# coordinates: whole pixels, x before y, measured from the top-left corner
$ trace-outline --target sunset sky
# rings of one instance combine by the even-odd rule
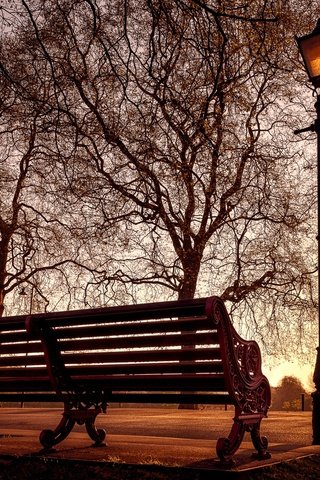
[[[263,368],[263,372],[267,377],[271,385],[276,387],[284,376],[294,376],[300,379],[307,391],[311,391],[313,386],[312,379],[314,365],[310,364],[311,365],[304,364],[302,365],[298,362],[293,362],[285,361],[275,366],[270,367],[264,366]]]

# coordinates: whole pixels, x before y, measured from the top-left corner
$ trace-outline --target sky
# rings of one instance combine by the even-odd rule
[[[263,374],[267,377],[270,383],[273,387],[278,385],[284,376],[294,376],[298,378],[302,383],[307,391],[313,391],[312,377],[314,369],[314,365],[302,365],[298,362],[293,362],[286,361],[278,364],[280,365],[270,367],[262,365],[262,370]]]

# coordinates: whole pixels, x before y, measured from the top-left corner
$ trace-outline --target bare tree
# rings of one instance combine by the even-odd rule
[[[23,115],[23,110],[13,93],[7,91],[5,96],[3,88],[2,93],[3,98],[0,132],[1,149],[0,156],[0,167],[1,171],[0,184],[1,199],[0,224],[0,317],[3,313],[5,297],[16,289],[20,289],[29,284],[36,290],[38,295],[43,297],[44,304],[48,303],[38,282],[34,282],[35,275],[59,266],[61,269],[66,262],[61,249],[61,242],[59,238],[63,229],[57,220],[52,220],[49,213],[50,209],[47,204],[48,196],[46,189],[49,184],[44,181],[45,173],[40,170],[41,147],[39,131],[39,112],[33,112],[33,117]]]
[[[14,30],[8,29],[7,49],[3,49],[1,60],[6,62],[6,66],[23,76],[20,82],[13,81],[7,70],[3,70],[0,82],[1,103],[0,108],[0,297],[0,316],[4,313],[5,298],[11,313],[17,312],[20,300],[19,293],[28,290],[33,300],[30,304],[40,301],[44,310],[49,304],[51,309],[58,305],[66,307],[77,304],[78,295],[74,286],[80,280],[84,286],[90,281],[104,278],[107,260],[107,255],[103,260],[104,267],[100,271],[95,251],[92,244],[89,254],[87,240],[96,236],[90,230],[90,220],[86,222],[83,213],[83,202],[80,206],[65,180],[64,170],[55,159],[59,155],[58,142],[52,137],[48,117],[48,109],[44,97],[37,96],[33,90],[33,75],[23,70],[24,66],[15,61],[14,56],[15,51],[21,53],[25,45],[14,35]],[[81,228],[79,228],[79,216],[81,216]],[[6,23],[10,18],[7,11]],[[30,90],[24,88],[24,81]],[[83,303],[83,295],[81,295],[81,306]]]
[[[19,69],[1,60],[2,71],[23,95],[44,106],[50,136],[54,145],[56,162],[64,173],[69,190],[84,205],[82,230],[89,215],[91,230],[101,248],[100,256],[111,254],[117,268],[99,280],[137,286],[142,297],[151,284],[181,299],[214,292],[251,313],[254,327],[261,312],[272,320],[260,332],[277,333],[280,307],[287,311],[310,312],[314,306],[311,279],[315,270],[313,258],[307,255],[314,243],[307,227],[315,200],[314,183],[310,177],[308,156],[290,133],[297,124],[297,113],[303,109],[297,52],[293,43],[293,32],[298,33],[320,13],[316,2],[276,2],[259,0],[250,3],[217,1],[208,2],[180,0],[113,1],[108,3],[97,1],[23,1],[18,24],[11,28],[24,46],[20,51],[9,45]]]

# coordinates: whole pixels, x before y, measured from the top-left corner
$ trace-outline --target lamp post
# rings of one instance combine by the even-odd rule
[[[313,402],[312,427],[313,427],[313,445],[320,445],[320,237],[320,148],[320,95],[317,90],[320,86],[320,18],[315,28],[310,34],[300,37],[295,37],[310,81],[312,83],[317,93],[317,99],[315,104],[316,114],[316,118],[313,124],[308,127],[294,132],[296,134],[311,131],[315,132],[317,136],[317,233],[318,255],[318,340],[317,355],[313,379],[316,391],[312,394]]]

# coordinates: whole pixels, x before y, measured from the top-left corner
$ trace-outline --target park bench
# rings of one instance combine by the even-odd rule
[[[54,430],[43,430],[40,435],[40,441],[45,450],[50,449],[68,436],[75,424],[84,424],[95,446],[104,445],[105,430],[96,428],[95,421],[98,414],[106,411],[108,404],[113,402],[132,403],[235,405],[235,415],[229,436],[218,440],[216,448],[218,456],[223,461],[229,461],[241,444],[245,431],[249,432],[258,458],[269,458],[267,438],[259,436],[261,419],[266,416],[270,402],[270,388],[268,380],[261,372],[261,357],[257,342],[242,340],[233,327],[222,300],[216,296],[209,298],[82,310],[29,315],[2,318],[0,322],[0,402],[63,402],[64,408],[61,421]]]

